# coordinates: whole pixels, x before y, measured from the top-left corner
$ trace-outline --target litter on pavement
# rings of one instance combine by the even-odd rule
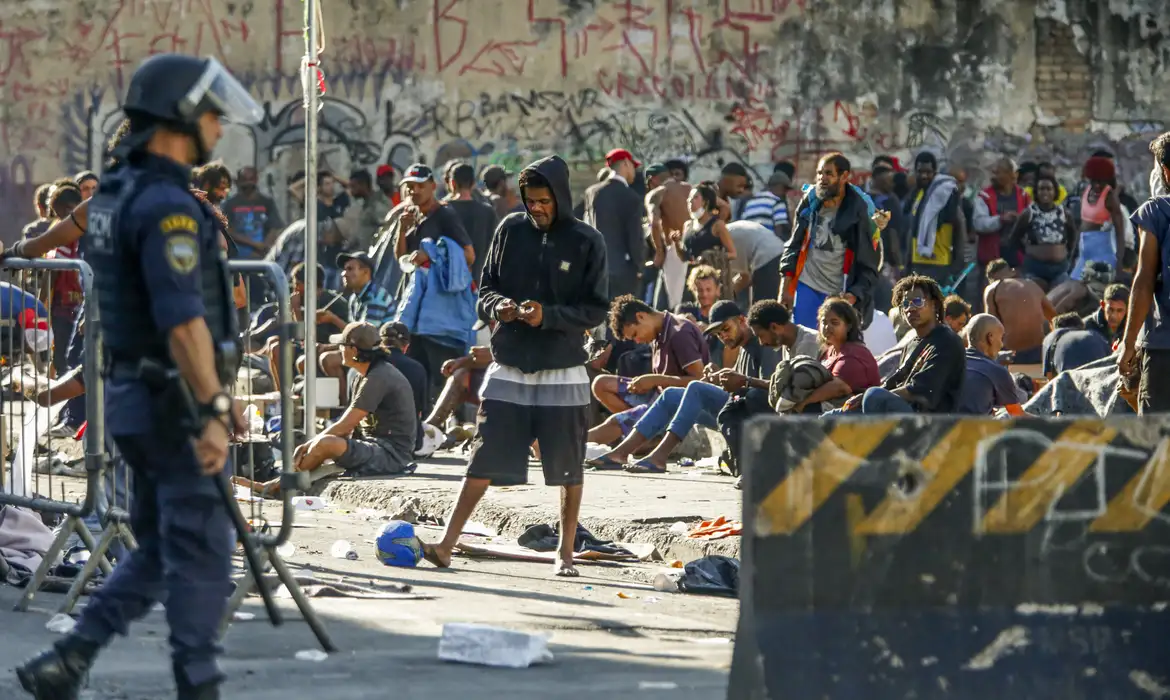
[[[444,625],[437,656],[444,661],[517,669],[553,661],[553,655],[549,649],[547,636],[476,624],[450,623]]]

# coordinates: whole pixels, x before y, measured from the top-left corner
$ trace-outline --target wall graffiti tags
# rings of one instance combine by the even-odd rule
[[[323,165],[342,172],[387,161],[401,168],[418,159],[437,166],[456,158],[517,168],[554,150],[570,161],[577,186],[589,183],[609,148],[626,146],[647,162],[677,157],[691,160],[695,178],[711,178],[728,162],[744,163],[763,182],[778,159],[795,161],[799,180],[808,178],[819,155],[839,149],[856,163],[855,179],[863,180],[873,155],[889,152],[906,159],[922,148],[956,159],[991,150],[1019,157],[1045,151],[1071,172],[1093,139],[1056,134],[1042,144],[1032,137],[1034,88],[1003,47],[1030,45],[1035,17],[991,0],[956,4],[909,0],[915,11],[894,0],[874,0],[852,11],[802,0],[435,0],[424,3],[353,0],[324,7],[326,49],[322,58],[328,89],[321,114]],[[120,120],[119,101],[133,67],[150,55],[171,50],[213,56],[228,66],[266,109],[266,120],[254,129],[228,128],[220,153],[230,168],[255,165],[279,202],[289,177],[303,168],[300,64],[303,52],[302,4],[286,0],[258,3],[251,0],[46,0],[36,6],[8,11],[0,21],[0,154],[27,164],[34,183],[101,165],[104,144]],[[1121,133],[1114,123],[1094,136],[1116,151],[1123,175],[1136,186],[1146,131]],[[31,204],[13,201],[14,220],[31,216]]]

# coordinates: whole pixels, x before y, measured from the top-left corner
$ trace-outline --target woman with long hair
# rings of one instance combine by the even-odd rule
[[[851,396],[862,393],[867,389],[882,384],[876,360],[864,343],[861,327],[862,321],[857,309],[843,297],[829,297],[820,307],[818,313],[818,328],[822,350],[819,359],[831,373],[832,379],[812,392],[806,399],[793,407],[790,413],[801,413],[809,406],[817,406],[824,401],[835,407]]]
[[[727,226],[720,216],[717,191],[713,183],[703,182],[693,188],[689,200],[691,219],[685,226],[683,232],[674,232],[670,238],[679,259],[693,267],[701,265],[709,265],[717,271],[722,282],[721,299],[731,299],[735,296],[731,283],[732,275],[730,261],[736,259],[736,250]]]

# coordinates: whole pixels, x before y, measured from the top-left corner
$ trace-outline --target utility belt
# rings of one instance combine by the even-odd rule
[[[182,376],[178,368],[168,360],[151,357],[131,357],[110,352],[106,356],[102,373],[104,378],[122,382],[140,381],[150,390],[153,414],[156,418],[156,425],[160,431],[170,437],[183,439],[201,434],[207,420],[193,394],[188,383]],[[234,384],[240,361],[239,344],[229,341],[219,345],[215,354],[216,370],[221,386],[230,388]]]

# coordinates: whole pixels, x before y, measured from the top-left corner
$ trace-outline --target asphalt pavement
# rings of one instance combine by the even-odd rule
[[[280,601],[289,618],[281,628],[271,627],[257,598],[250,599],[243,610],[256,618],[234,623],[224,639],[225,698],[248,700],[452,699],[593,698],[603,697],[720,700],[725,697],[738,605],[736,600],[656,592],[647,583],[663,564],[582,565],[579,579],[555,579],[548,564],[457,558],[451,570],[440,571],[422,563],[416,570],[386,567],[375,559],[372,541],[390,513],[334,506],[324,511],[298,514],[288,561],[293,569],[326,580],[362,585],[407,584],[420,599],[402,600],[315,598],[312,602],[340,650],[322,661],[296,660],[297,652],[319,648],[290,601]],[[157,700],[173,696],[164,613],[159,609],[135,626],[128,638],[118,640],[100,657],[84,699]],[[436,654],[443,623],[468,622],[548,635],[553,662],[524,669],[503,669],[442,662]],[[38,594],[30,613],[10,612],[19,591],[0,585],[0,651],[6,668],[0,671],[0,699],[24,697],[10,669],[58,637],[44,628],[60,597]],[[355,544],[360,557],[355,561],[331,557],[330,546],[342,538]],[[425,540],[438,538],[438,531],[421,531]]]

